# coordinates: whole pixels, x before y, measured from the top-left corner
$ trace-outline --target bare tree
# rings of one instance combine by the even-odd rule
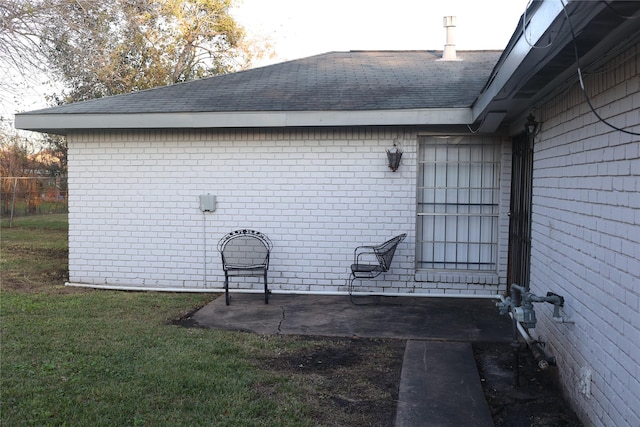
[[[46,17],[52,13],[53,5],[46,1],[0,0],[0,74],[0,90],[14,92],[15,88],[13,84],[18,76],[28,79],[34,78],[37,74],[46,70],[46,57],[41,40],[41,26]]]
[[[0,0],[0,97],[12,96],[20,101],[25,88],[40,86],[45,79],[57,83],[57,89],[52,88],[48,97],[51,104],[60,104],[124,93],[181,82],[228,72],[249,67],[252,60],[270,52],[270,48],[265,41],[247,41],[244,30],[230,14],[234,0]],[[0,110],[0,133],[6,131],[8,121]],[[64,144],[56,143],[54,149],[65,148]]]
[[[229,13],[233,0],[116,0],[110,1],[57,0],[59,14],[47,22],[41,38],[46,43],[45,50],[48,63],[69,90],[60,101],[65,102],[82,100],[156,87],[232,71],[249,66],[253,51],[245,39],[245,33]]]
[[[122,93],[210,76],[248,67],[254,57],[270,52],[268,45],[260,41],[247,42],[244,30],[229,13],[236,0],[0,0],[0,73],[18,73],[22,76],[47,74],[64,84],[67,89],[65,96],[58,96],[57,102],[68,102]],[[1,85],[16,79],[0,79]]]

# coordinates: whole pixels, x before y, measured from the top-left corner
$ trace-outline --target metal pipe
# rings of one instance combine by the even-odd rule
[[[556,364],[555,358],[546,354],[545,350],[541,347],[539,342],[536,341],[530,346],[532,353],[534,356],[539,368],[542,370],[546,370],[551,365],[555,366]]]
[[[216,288],[192,288],[170,287],[121,286],[113,285],[103,285],[73,282],[66,282],[65,286],[90,288],[110,290],[138,291],[161,292],[215,293],[224,291],[224,287]],[[471,294],[447,294],[443,293],[439,294],[417,293],[392,293],[387,294],[358,292],[352,295],[366,296],[405,297],[422,297],[445,298],[488,299],[497,300],[503,297],[498,294],[493,295]],[[288,290],[270,290],[271,294],[312,295],[341,296],[345,296],[350,295],[345,291],[310,291]],[[230,289],[231,292],[240,293],[264,293],[263,289]]]
[[[518,338],[518,333],[517,326],[518,322],[514,316],[512,316],[512,327],[513,339],[511,343],[512,352],[513,358],[513,364],[514,384],[515,388],[520,386],[519,375],[519,352],[520,346]]]
[[[519,332],[522,337],[525,341],[527,345],[531,346],[532,345],[534,341],[531,337],[526,329],[518,322],[516,322],[518,332]],[[499,295],[499,298],[503,304],[505,302],[505,298],[503,295]],[[514,318],[513,314],[509,311],[509,315],[513,320]]]
[[[516,301],[516,292],[520,293],[521,306],[528,307],[531,311],[532,324],[535,325],[535,316],[533,310],[533,306],[532,302],[546,302],[554,304],[554,319],[559,316],[559,308],[564,304],[564,299],[560,296],[549,292],[546,297],[541,297],[534,294],[524,287],[514,284],[510,286],[511,294],[511,301]],[[547,354],[538,341],[532,339],[527,343],[533,354],[540,369],[545,370],[551,365],[555,365],[555,358]],[[509,314],[514,318],[513,312],[509,311]],[[523,325],[522,330],[527,330]]]

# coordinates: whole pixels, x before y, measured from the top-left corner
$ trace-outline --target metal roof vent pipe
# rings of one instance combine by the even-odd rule
[[[459,60],[456,55],[456,47],[454,39],[454,30],[456,26],[456,16],[445,16],[443,19],[443,24],[446,29],[446,40],[443,53],[442,60],[445,61],[454,61]]]

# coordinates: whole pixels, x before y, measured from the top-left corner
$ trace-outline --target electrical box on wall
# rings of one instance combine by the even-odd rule
[[[207,194],[208,195],[201,195],[199,196],[200,206],[200,210],[203,212],[212,212],[216,210],[216,196]]]

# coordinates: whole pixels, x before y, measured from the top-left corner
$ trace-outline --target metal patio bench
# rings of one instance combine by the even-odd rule
[[[352,296],[354,279],[372,279],[389,270],[398,244],[406,238],[406,233],[403,233],[377,246],[358,246],[354,251],[354,262],[351,266],[351,275],[349,280],[348,291],[350,296]]]
[[[247,229],[240,229],[227,234],[218,242],[218,250],[221,255],[223,268],[225,276],[225,281],[224,285],[226,306],[230,304],[229,287],[229,278],[232,276],[263,276],[264,280],[264,296],[265,304],[268,304],[269,294],[267,274],[271,250],[273,245],[269,238],[264,234],[258,231]]]

